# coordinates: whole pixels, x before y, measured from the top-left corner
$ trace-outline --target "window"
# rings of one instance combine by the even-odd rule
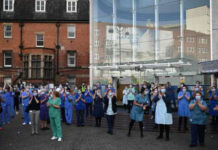
[[[44,47],[44,34],[36,34],[36,47]]]
[[[67,55],[67,66],[70,67],[75,67],[76,65],[76,52],[71,52],[69,51]]]
[[[199,44],[207,44],[207,39],[205,38],[199,38]]]
[[[178,52],[182,51],[181,50],[181,46],[178,46],[177,49]]]
[[[12,51],[5,51],[3,52],[4,56],[4,67],[12,67]]]
[[[194,53],[195,49],[195,47],[187,47],[187,52],[190,53]]]
[[[68,38],[75,38],[76,37],[75,32],[76,28],[75,30],[75,25],[69,25],[68,28]]]
[[[208,49],[206,48],[199,48],[199,53],[205,54],[208,53]]]
[[[95,47],[98,47],[99,45],[99,40],[95,40]]]
[[[46,10],[46,0],[36,0],[35,3],[35,11],[38,12],[45,12]]]
[[[6,24],[8,25],[4,25],[4,38],[12,38],[12,25]]]
[[[32,55],[31,60],[31,78],[35,79],[40,78],[41,78],[41,56],[39,55]]]
[[[13,12],[14,10],[14,0],[4,0],[3,6],[3,10],[6,11]]]
[[[99,36],[99,29],[95,29],[95,36]]]
[[[66,9],[68,13],[78,12],[77,11],[77,0],[67,0],[67,2]]]
[[[187,43],[194,43],[195,42],[195,38],[193,37],[187,37],[186,40]]]
[[[29,75],[29,55],[24,55],[24,59],[23,57],[24,63],[24,74],[23,75],[26,80],[29,76],[28,73]]]
[[[52,79],[53,77],[53,69],[52,56],[44,56],[44,78],[47,79]]]

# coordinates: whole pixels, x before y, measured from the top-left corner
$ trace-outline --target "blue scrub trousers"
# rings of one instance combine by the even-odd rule
[[[10,105],[8,104],[3,104],[2,107],[2,113],[1,114],[2,118],[2,122],[5,123],[9,123],[10,121],[10,116],[11,118],[10,113]]]
[[[72,124],[72,120],[73,112],[72,104],[71,106],[65,107],[65,115],[66,123],[71,124]]]
[[[114,124],[115,116],[116,115],[106,115],[108,126],[108,132],[113,133]]]
[[[24,118],[24,121],[27,125],[30,121],[30,119],[29,112],[27,112],[25,111],[28,105],[24,105],[23,103],[23,108],[22,106]]]

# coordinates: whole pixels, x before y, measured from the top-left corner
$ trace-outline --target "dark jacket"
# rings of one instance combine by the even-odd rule
[[[165,94],[165,96],[163,96],[163,99],[166,105],[167,109],[167,113],[172,113],[173,112],[172,109],[171,100],[172,102],[171,98],[167,95],[169,94]],[[156,103],[160,100],[159,96],[158,95],[154,97],[153,101]]]
[[[117,111],[116,98],[116,96],[113,96],[112,101],[112,109],[115,114]],[[109,102],[109,100],[107,96],[105,96],[104,99],[104,105],[105,103],[104,108],[104,113],[106,113],[108,108]]]

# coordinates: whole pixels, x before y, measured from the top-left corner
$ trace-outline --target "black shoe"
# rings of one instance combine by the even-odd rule
[[[155,139],[160,140],[158,139],[163,139],[163,136],[159,136]]]
[[[204,143],[200,143],[200,146],[203,147],[206,145]]]
[[[45,127],[44,130],[49,130],[51,128]]]
[[[197,147],[197,145],[191,144],[190,143],[189,147]]]
[[[127,135],[129,138],[131,135],[129,131]]]
[[[190,130],[186,127],[183,129],[186,131]]]
[[[169,141],[170,140],[169,137],[166,137],[165,141]]]
[[[144,136],[142,133],[140,137],[143,138]]]

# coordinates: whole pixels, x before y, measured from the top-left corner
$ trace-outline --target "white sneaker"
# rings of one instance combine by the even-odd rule
[[[52,140],[56,140],[58,138],[54,136],[50,139]]]
[[[31,122],[29,122],[29,125],[31,125]]]
[[[23,124],[22,122],[22,125],[26,125],[25,121]]]
[[[62,138],[58,138],[58,142],[61,142],[62,140]]]

